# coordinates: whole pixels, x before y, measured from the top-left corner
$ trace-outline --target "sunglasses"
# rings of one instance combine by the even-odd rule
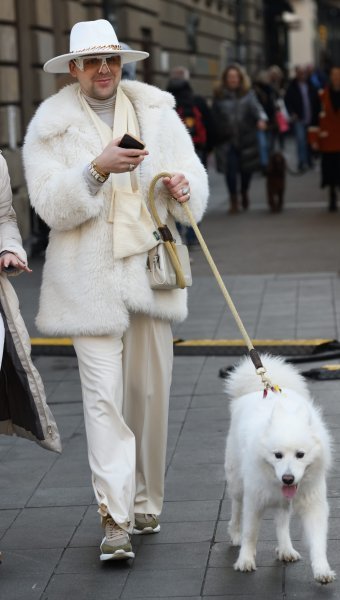
[[[78,57],[73,60],[74,64],[82,71],[90,69],[99,69],[100,72],[104,65],[109,69],[114,66],[120,65],[121,61],[120,55],[106,55],[82,57]]]

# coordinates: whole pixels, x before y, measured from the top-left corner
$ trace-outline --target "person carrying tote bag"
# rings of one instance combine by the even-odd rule
[[[32,362],[30,354],[30,339],[20,312],[18,299],[14,290],[8,279],[8,275],[16,275],[22,272],[31,272],[27,265],[27,257],[22,245],[19,231],[17,225],[15,212],[12,206],[12,195],[9,175],[6,162],[0,153],[0,367],[0,434],[15,435],[34,441],[46,449],[61,452],[61,443],[57,426],[46,401],[43,383],[39,374]]]

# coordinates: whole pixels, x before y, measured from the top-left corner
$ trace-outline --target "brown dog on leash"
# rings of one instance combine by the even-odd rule
[[[286,162],[284,156],[279,152],[275,152],[270,156],[267,171],[267,196],[269,208],[273,212],[281,212],[283,207],[283,201],[285,188],[286,166]]]

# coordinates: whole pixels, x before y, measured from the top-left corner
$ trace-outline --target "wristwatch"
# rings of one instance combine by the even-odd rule
[[[93,160],[88,166],[88,168],[91,174],[95,179],[101,183],[104,183],[108,178],[110,174],[111,173],[106,173],[100,170],[96,164]]]

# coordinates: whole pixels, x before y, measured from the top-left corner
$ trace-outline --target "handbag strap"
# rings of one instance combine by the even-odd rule
[[[175,271],[177,285],[180,289],[184,289],[186,286],[185,278],[179,258],[177,251],[175,242],[171,233],[167,225],[162,223],[155,205],[155,187],[158,180],[164,177],[171,177],[171,174],[167,172],[161,172],[152,179],[149,190],[149,204],[151,213],[160,234],[162,240],[167,251],[171,262]]]

